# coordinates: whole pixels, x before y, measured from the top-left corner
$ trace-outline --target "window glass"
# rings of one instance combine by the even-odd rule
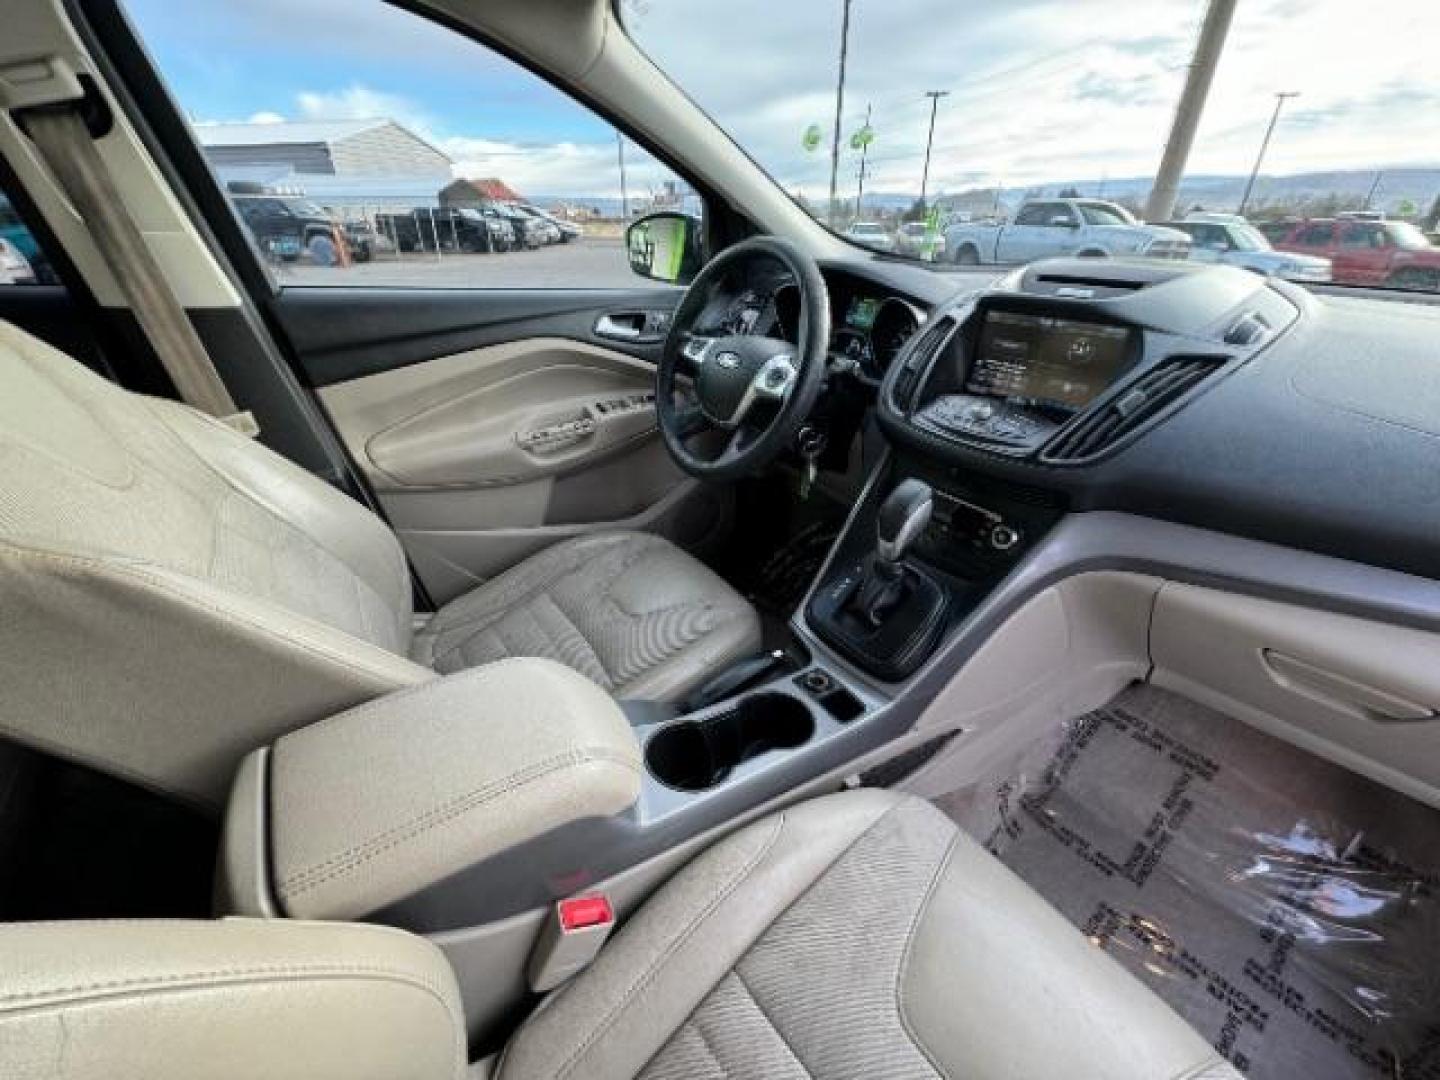
[[[1341,228],[1339,236],[1340,246],[1348,248],[1376,248],[1384,246],[1384,231],[1383,226],[1364,224],[1350,224]]]
[[[1048,224],[1054,210],[1052,204],[1046,203],[1031,203],[1021,208],[1016,216],[1014,224],[1021,226],[1043,226]]]
[[[1112,225],[1127,226],[1135,224],[1133,219],[1118,206],[1112,206],[1101,203],[1081,203],[1080,208],[1087,223],[1093,225]]]
[[[54,284],[57,280],[50,263],[34,235],[23,220],[4,189],[0,187],[0,285]]]
[[[628,288],[637,285],[621,242],[626,221],[658,209],[700,214],[700,200],[688,185],[606,122],[543,80],[475,41],[379,0],[211,0],[200,19],[192,7],[167,0],[124,0],[127,10],[189,121],[198,142],[260,253],[280,283],[347,286]]]
[[[1313,225],[1302,230],[1298,238],[1299,244],[1321,247],[1327,246],[1331,243],[1333,236],[1333,225],[1326,223],[1325,224]]]

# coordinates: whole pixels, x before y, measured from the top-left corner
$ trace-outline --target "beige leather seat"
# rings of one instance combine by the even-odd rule
[[[676,700],[736,659],[759,648],[759,620],[750,605],[702,565],[658,537],[621,533],[588,536],[555,546],[446,606],[416,633],[407,565],[394,534],[363,507],[277,455],[182,405],[129,394],[12,326],[0,323],[0,684],[6,688],[0,733],[182,795],[219,802],[241,755],[288,730],[400,687],[510,655],[546,656],[578,669],[617,697]]]
[[[642,907],[587,970],[545,1000],[511,1041],[498,1066],[500,1080],[811,1080],[963,1077],[969,1080],[1241,1080],[1195,1032],[928,803],[871,790],[815,799],[744,829],[702,855]],[[455,1080],[466,1075],[465,1036],[454,978],[433,946],[400,932],[366,925],[228,920],[219,922],[49,924],[0,926],[0,1074],[11,1080],[370,1080]]]

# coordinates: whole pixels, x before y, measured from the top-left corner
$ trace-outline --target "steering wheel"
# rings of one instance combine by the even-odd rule
[[[683,471],[702,479],[731,481],[771,463],[791,442],[814,407],[823,384],[830,331],[829,300],[825,282],[814,259],[786,240],[766,236],[751,238],[731,246],[708,263],[696,277],[678,307],[658,365],[656,399],[658,425],[668,451]],[[783,264],[798,289],[800,300],[796,344],[774,337],[745,334],[707,335],[694,327],[721,284],[746,262],[765,257]],[[721,449],[714,454],[688,444],[708,431],[725,433]],[[681,406],[674,400],[681,375],[690,376],[694,402]]]

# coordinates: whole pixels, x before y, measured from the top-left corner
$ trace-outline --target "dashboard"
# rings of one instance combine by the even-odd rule
[[[872,409],[893,453],[935,482],[949,476],[957,492],[995,490],[1066,512],[1117,511],[1176,522],[1440,579],[1440,471],[1433,466],[1440,433],[1440,366],[1433,361],[1440,306],[1332,295],[1220,265],[1055,258],[1000,275],[953,274],[881,260],[822,263],[834,319],[830,353],[832,396],[849,383]],[[729,325],[794,340],[799,295],[782,273],[749,277],[716,297],[713,316]]]
[[[846,271],[826,270],[825,276],[831,299],[833,327],[828,352],[832,374],[848,375],[873,388],[878,386],[893,361],[924,320],[927,305],[912,298],[886,289],[883,285]],[[698,323],[707,330],[724,334],[767,335],[794,342],[800,318],[800,292],[781,270],[758,261],[743,278],[722,289]]]
[[[1433,360],[1440,306],[1333,296],[1222,266],[1075,259],[1041,261],[940,303],[891,365],[877,398],[877,421],[903,468],[984,507],[1046,505],[1063,514],[1116,510],[1440,579],[1440,472],[1432,465],[1440,436],[1440,368]]]

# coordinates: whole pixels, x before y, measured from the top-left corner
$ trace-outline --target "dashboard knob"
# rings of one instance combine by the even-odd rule
[[[998,523],[991,528],[989,535],[989,541],[992,548],[997,551],[1008,551],[1015,547],[1020,539],[1019,532],[1013,527],[1003,523]]]

